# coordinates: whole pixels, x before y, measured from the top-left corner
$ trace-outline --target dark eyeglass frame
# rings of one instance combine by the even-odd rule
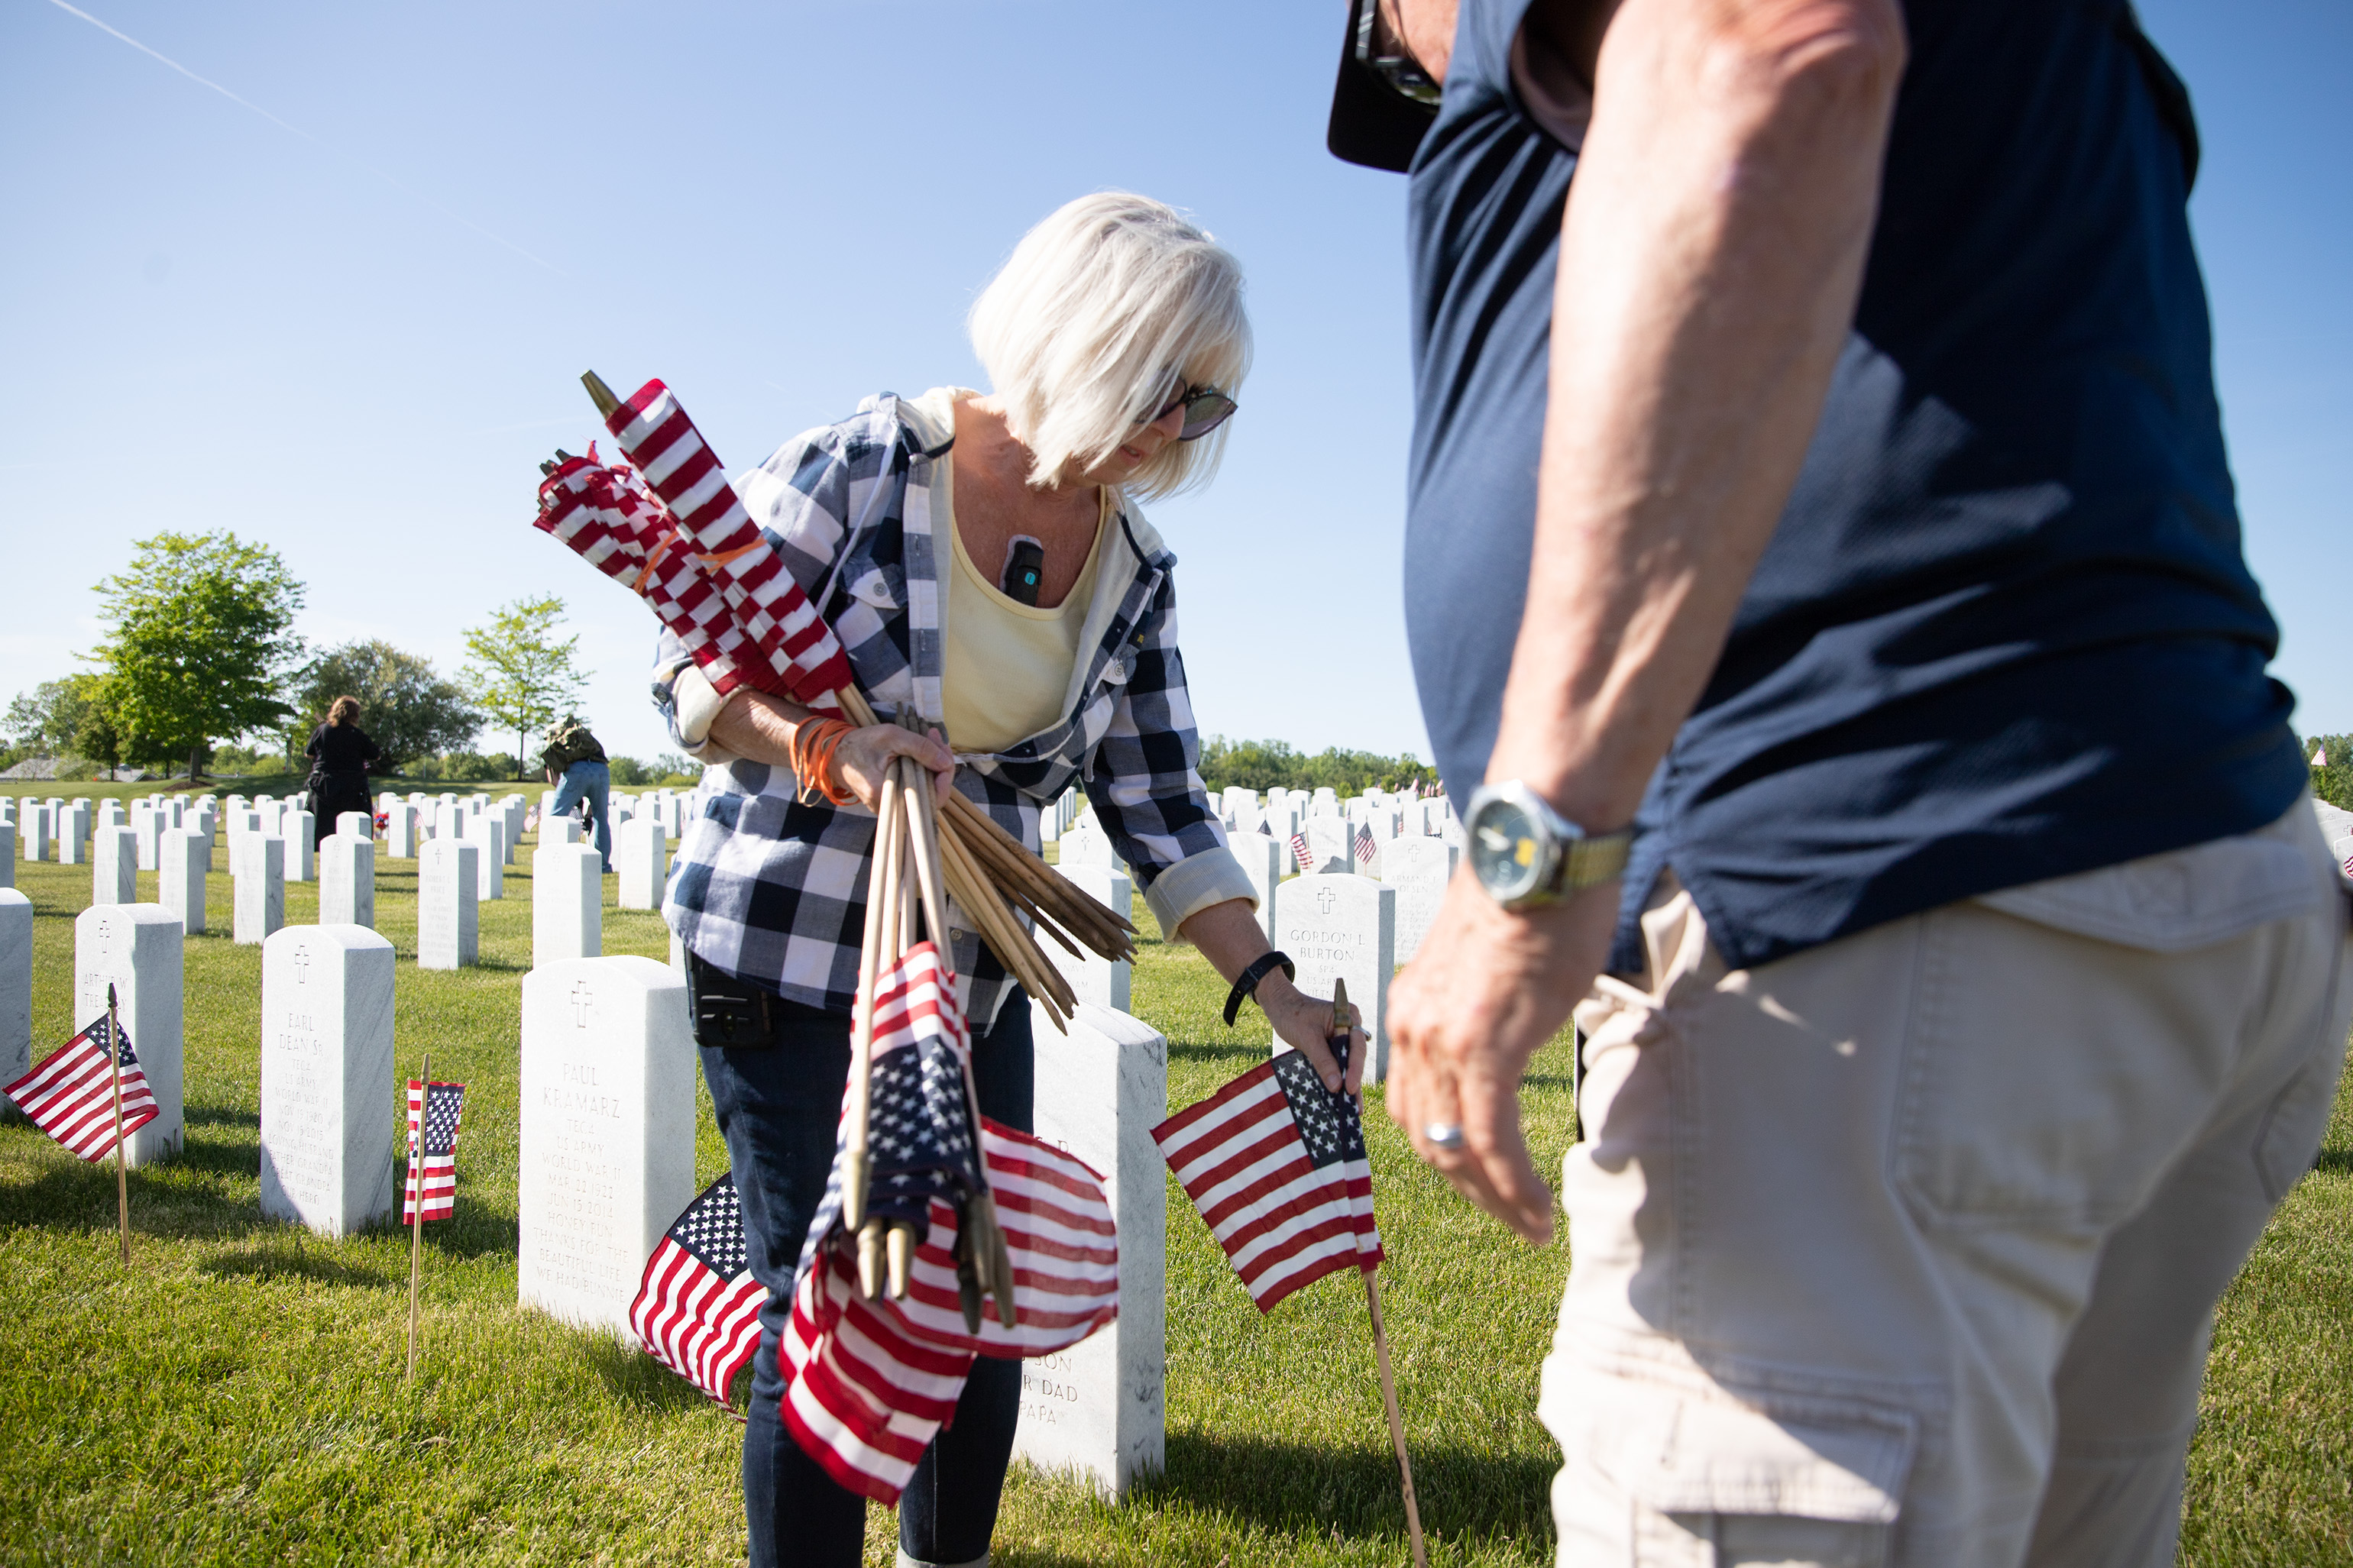
[[[1419,62],[1408,54],[1382,54],[1377,47],[1377,34],[1381,31],[1377,0],[1363,0],[1356,26],[1354,48],[1356,62],[1397,95],[1426,109],[1436,110],[1442,100],[1442,87],[1430,78]]]
[[[1182,443],[1197,440],[1214,431],[1238,411],[1237,401],[1209,383],[1187,386],[1155,413],[1136,419],[1137,426],[1155,424],[1181,406],[1186,410],[1185,419],[1176,438]]]

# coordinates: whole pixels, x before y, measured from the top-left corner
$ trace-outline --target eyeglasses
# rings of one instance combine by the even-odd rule
[[[1239,406],[1234,399],[1215,387],[1205,384],[1186,387],[1155,412],[1134,421],[1139,426],[1156,424],[1178,407],[1184,408],[1184,419],[1176,439],[1187,443],[1208,435],[1231,417]]]
[[[1434,110],[1442,102],[1442,89],[1410,55],[1400,52],[1384,53],[1379,46],[1394,42],[1380,18],[1377,0],[1364,0],[1358,16],[1355,43],[1355,61],[1400,97]]]

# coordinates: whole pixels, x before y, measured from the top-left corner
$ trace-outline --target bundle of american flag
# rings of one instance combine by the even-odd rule
[[[1117,1251],[1114,1224],[1097,1173],[1031,1136],[979,1118],[973,1100],[969,1038],[938,949],[924,941],[878,972],[870,1051],[868,1198],[858,1205],[856,1079],[844,1115],[836,1164],[801,1257],[792,1317],[780,1349],[785,1425],[840,1485],[893,1505],[924,1449],[954,1409],[976,1354],[1008,1358],[1051,1353],[1077,1342],[1117,1314]],[[983,1291],[996,1297],[996,1314],[980,1311]]]
[[[39,1129],[81,1160],[95,1163],[117,1150],[116,1073],[121,1072],[121,1135],[124,1138],[156,1117],[159,1111],[129,1037],[111,1014],[104,1014],[18,1079],[0,1089]]]
[[[403,1184],[403,1224],[417,1223],[421,1197],[423,1222],[448,1218],[454,1211],[455,1149],[462,1110],[465,1085],[409,1079],[406,1085],[406,1125],[409,1173]]]
[[[585,377],[610,431],[637,472],[565,454],[544,467],[535,525],[646,599],[723,695],[744,685],[813,709],[838,710],[860,726],[878,721],[837,638],[743,507],[715,457],[665,384],[651,380],[624,403],[592,374]],[[1048,922],[1074,952],[1080,944],[1114,962],[1133,957],[1134,925],[1050,871],[978,806],[952,791],[942,829],[942,856],[951,892],[989,947],[1061,1028],[1076,1005],[1068,983],[1042,955],[1021,921]]]

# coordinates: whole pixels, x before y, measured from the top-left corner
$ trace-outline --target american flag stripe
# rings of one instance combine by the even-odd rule
[[[1369,1270],[1383,1258],[1373,1217],[1370,1175],[1353,1105],[1322,1089],[1294,1053],[1287,1053],[1234,1080],[1153,1131],[1167,1163],[1217,1237],[1246,1289],[1263,1311],[1313,1279],[1351,1265]],[[1293,1094],[1304,1097],[1322,1138],[1320,1162],[1301,1126]]]
[[[463,1085],[407,1080],[406,1130],[409,1168],[402,1176],[402,1222],[417,1220],[420,1184],[424,1223],[448,1217],[453,1214],[456,1180],[454,1152],[462,1112]],[[423,1147],[419,1150],[421,1124]]]
[[[105,1041],[110,1030],[109,1018],[101,1016],[18,1079],[0,1089],[33,1122],[69,1151],[86,1162],[95,1162],[115,1151],[115,1077]],[[118,1032],[121,1053],[121,1131],[125,1137],[160,1114],[126,1032]]]
[[[1298,869],[1303,872],[1313,871],[1312,852],[1304,831],[1294,833],[1291,840],[1291,847]]]
[[[796,700],[807,701],[853,683],[842,647],[754,526],[712,453],[668,387],[658,379],[649,382],[607,419],[607,426],[712,569],[737,622],[772,660]]]
[[[740,1201],[730,1173],[708,1185],[670,1227],[647,1264],[628,1316],[631,1331],[653,1356],[719,1403],[726,1404],[731,1383],[756,1352],[759,1335],[758,1314],[769,1294],[750,1271],[742,1227]]]

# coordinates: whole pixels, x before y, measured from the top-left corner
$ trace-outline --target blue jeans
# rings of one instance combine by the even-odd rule
[[[590,804],[595,824],[594,841],[603,861],[602,869],[610,872],[611,837],[608,818],[609,771],[606,763],[585,761],[570,763],[558,784],[551,815],[557,816],[567,814],[585,797]]]
[[[836,1485],[781,1424],[778,1343],[791,1310],[796,1265],[831,1165],[849,1064],[849,1018],[773,998],[773,1045],[702,1048],[699,1051],[741,1200],[750,1269],[771,1293],[763,1313],[742,1458],[752,1568],[790,1563],[815,1568],[853,1568],[861,1561],[866,1500]],[[1021,1370],[1018,1361],[976,1360],[955,1415],[918,1465],[899,1508],[902,1551],[918,1563],[965,1564],[987,1555],[1018,1421]],[[993,1028],[974,1039],[974,1073],[983,1114],[1021,1131],[1031,1131],[1034,1071],[1029,1001],[1017,987],[1008,994]]]

